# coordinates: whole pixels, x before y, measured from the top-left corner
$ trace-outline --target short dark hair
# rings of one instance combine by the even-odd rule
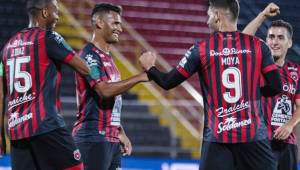
[[[97,13],[97,16],[109,13],[112,11],[117,13],[121,15],[122,11],[122,7],[120,6],[107,3],[103,3],[99,4],[96,4],[93,9],[92,12],[91,16],[92,20],[92,23],[94,26],[95,22],[96,18],[95,17]]]
[[[231,12],[233,18],[231,19],[236,20],[237,20],[239,15],[240,8],[238,0],[209,0],[209,5],[212,7],[227,9]]]
[[[46,7],[49,3],[53,1],[54,0],[27,0],[27,5],[26,7],[28,15],[32,16],[36,16],[38,15],[40,10]]]
[[[290,23],[283,20],[274,20],[276,21],[272,21],[272,22],[268,29],[270,29],[272,27],[282,27],[286,28],[288,32],[291,39],[292,39],[293,35],[293,28],[291,24]]]

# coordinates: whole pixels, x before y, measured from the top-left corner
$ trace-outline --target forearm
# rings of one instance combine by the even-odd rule
[[[184,81],[186,78],[181,75],[175,68],[169,72],[168,73],[164,73],[159,70],[155,67],[151,67],[147,72],[148,78],[154,81],[161,87],[166,90],[167,90],[171,89],[175,87]]]
[[[289,125],[294,128],[300,120],[300,99],[296,99],[295,104],[296,108],[294,113],[292,117],[287,123]]]
[[[73,56],[73,59],[68,63],[74,70],[82,75],[88,75],[90,73],[90,69],[86,63],[80,58],[79,58],[76,54],[74,58]]]
[[[96,84],[94,88],[98,95],[104,98],[107,98],[112,97],[118,95],[127,91],[134,86],[139,83],[147,81],[145,78],[146,77],[147,77],[146,73],[142,73],[138,75],[137,75],[125,80],[117,82],[101,82]]]
[[[300,109],[297,109],[290,120],[286,123],[289,125],[292,125],[290,126],[294,128],[296,125],[297,125],[300,120]]]
[[[262,12],[258,14],[257,17],[253,20],[246,26],[242,32],[246,34],[252,35],[254,36],[258,29],[264,21],[266,18],[266,16],[262,13],[264,12]]]
[[[126,135],[124,128],[123,129],[122,124],[119,128],[119,135]]]

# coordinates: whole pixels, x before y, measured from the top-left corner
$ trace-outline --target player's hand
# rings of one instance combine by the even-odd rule
[[[130,155],[131,155],[132,151],[132,145],[129,139],[126,135],[127,134],[121,133],[119,134],[119,138],[121,145],[121,151],[123,154],[123,156]]]
[[[277,129],[275,131],[274,138],[279,140],[283,140],[287,139],[292,132],[293,131],[293,127],[288,124],[285,124],[283,125]]]
[[[263,12],[264,16],[268,17],[272,17],[277,15],[280,14],[280,10],[279,5],[278,7],[275,3],[271,3],[263,10],[262,14]]]
[[[139,61],[141,65],[144,68],[142,69],[148,70],[153,66],[155,65],[156,59],[157,57],[155,53],[151,52],[146,52],[144,53],[140,56]]]

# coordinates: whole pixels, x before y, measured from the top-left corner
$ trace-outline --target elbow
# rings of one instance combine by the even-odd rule
[[[161,84],[160,87],[163,88],[163,89],[168,91],[169,90],[175,87],[169,85],[163,84]]]

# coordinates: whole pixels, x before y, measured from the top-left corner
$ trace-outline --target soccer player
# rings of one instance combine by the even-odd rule
[[[110,53],[110,46],[119,41],[119,35],[122,31],[121,22],[121,7],[104,3],[95,5],[92,12],[92,29],[93,27],[92,40],[82,50],[80,56],[87,62],[91,69],[91,73],[87,76],[82,76],[76,73],[77,91],[77,98],[79,111],[77,116],[77,120],[73,129],[73,137],[82,154],[84,165],[87,170],[115,170],[121,167],[121,154],[120,145],[124,145],[125,154],[131,154],[131,145],[121,125],[121,112],[122,102],[121,93],[125,92],[138,83],[148,81],[147,73],[142,73],[125,80],[121,81],[120,74],[116,66]]]
[[[298,150],[297,146],[296,137],[293,131],[294,128],[300,119],[300,84],[299,77],[300,69],[299,65],[287,60],[286,57],[288,49],[292,46],[293,29],[290,23],[281,20],[277,20],[272,22],[267,31],[266,42],[270,49],[281,75],[281,80],[283,83],[283,90],[284,92],[271,98],[263,98],[262,101],[263,110],[267,118],[268,128],[268,134],[272,144],[272,149],[277,161],[277,170],[297,170],[297,164],[298,160],[297,155]],[[279,8],[275,3],[270,3],[253,21],[249,23],[243,32],[254,35],[257,30],[266,18],[279,14]]]
[[[275,95],[281,91],[281,87],[280,76],[269,49],[265,43],[256,37],[240,33],[237,29],[237,21],[239,13],[239,5],[237,0],[209,0],[208,16],[209,16],[207,23],[212,33],[208,39],[196,43],[189,49],[181,60],[177,67],[167,73],[163,73],[155,67],[156,54],[150,52],[146,52],[139,58],[142,65],[147,72],[149,79],[154,80],[157,84],[165,89],[170,89],[178,85],[197,72],[199,75],[202,92],[204,99],[204,108],[205,120],[200,169],[203,170],[230,170],[234,169],[253,170],[261,169],[275,170],[275,162],[267,135],[266,122],[265,124],[261,106],[260,81],[262,74],[267,82],[271,94]]]
[[[8,99],[7,112],[8,131],[11,142],[11,164],[13,170],[50,169],[62,169],[79,170],[83,169],[79,149],[77,149],[70,133],[66,128],[64,120],[60,114],[60,105],[59,90],[61,78],[61,64],[64,63],[69,65],[81,74],[88,75],[90,71],[86,63],[78,56],[74,52],[61,36],[52,30],[55,26],[58,20],[58,5],[56,0],[27,0],[27,8],[29,16],[29,27],[17,32],[8,42],[4,47],[1,57],[1,62],[3,63],[4,79],[5,91],[1,91],[0,96],[6,94]]]

